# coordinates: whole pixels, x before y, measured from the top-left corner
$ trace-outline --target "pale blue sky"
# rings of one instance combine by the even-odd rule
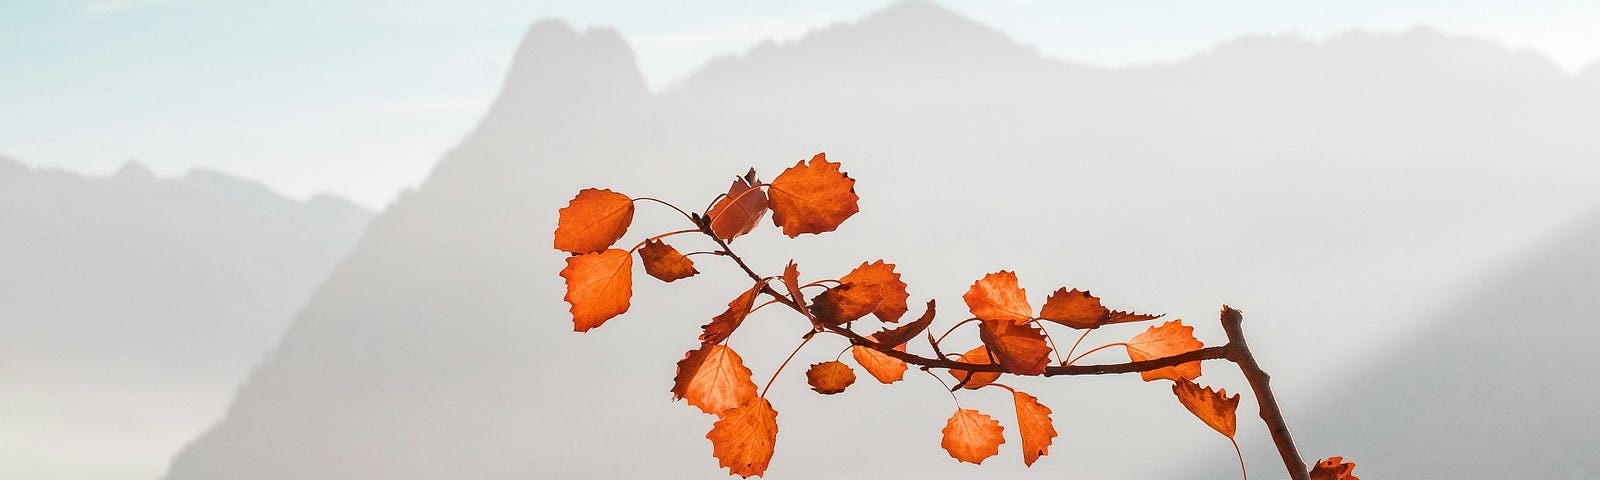
[[[356,0],[347,2],[208,0],[0,0],[0,153],[31,165],[103,173],[134,157],[163,174],[178,174],[197,165],[257,178],[297,198],[328,190],[380,207],[400,190],[421,180],[438,157],[468,131],[496,90],[523,29],[540,18],[562,18],[579,27],[604,26],[620,30],[634,47],[645,76],[656,89],[668,86],[714,56],[736,53],[765,38],[791,39],[830,23],[857,20],[891,1],[694,1],[684,2]],[[1537,50],[1571,71],[1600,57],[1600,1],[1513,2],[1406,0],[1363,2],[1062,0],[1004,1],[951,0],[938,3],[997,28],[1052,57],[1118,67],[1179,59],[1238,35],[1292,32],[1312,37],[1354,28],[1398,30],[1424,23],[1450,33],[1492,37],[1512,46]]]

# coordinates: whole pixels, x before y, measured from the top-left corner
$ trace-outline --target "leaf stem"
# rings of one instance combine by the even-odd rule
[[[943,386],[945,390],[951,397],[959,410],[961,405],[958,397],[955,395],[954,390],[951,386],[936,374],[927,370],[922,370],[931,376]]]
[[[647,238],[641,241],[629,250],[630,254],[641,248],[649,242],[676,235],[682,234],[699,232],[699,229],[687,229],[683,230],[672,231]]]
[[[664,205],[676,211],[692,222],[694,221],[692,216],[680,208],[668,202],[651,197],[638,197],[631,200],[635,202],[642,201],[649,201]]]
[[[778,375],[794,357],[814,336],[815,332],[808,332],[804,337],[803,341],[799,344],[775,371],[762,390],[759,396],[763,398],[774,382]]]
[[[1127,347],[1126,343],[1118,342],[1104,345],[1097,347],[1086,352],[1071,360],[1069,360],[1068,365],[1074,364],[1079,360],[1088,355],[1100,350],[1112,347],[1119,346]]]
[[[1246,470],[1245,463],[1242,457],[1242,452],[1235,438],[1230,436],[1229,439],[1235,449],[1240,464],[1242,480],[1248,480],[1248,475]]]
[[[933,342],[935,344],[941,344],[948,335],[961,326],[975,321],[980,321],[976,318],[970,318],[965,320],[964,320],[951,327]]]
[[[1089,334],[1090,332],[1095,331],[1092,329],[1086,329],[1074,343],[1067,353],[1066,358],[1072,358],[1072,354],[1075,350],[1081,343]]]

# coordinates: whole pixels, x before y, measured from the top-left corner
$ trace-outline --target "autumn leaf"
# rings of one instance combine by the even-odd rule
[[[1110,324],[1143,321],[1159,318],[1161,315],[1150,315],[1121,311],[1113,311],[1103,306],[1099,298],[1092,295],[1088,292],[1075,289],[1069,291],[1063,287],[1052,293],[1048,298],[1040,313],[1040,318],[1078,329],[1091,329]]]
[[[964,389],[976,389],[998,380],[1001,374],[997,372],[969,372],[965,370],[952,369],[948,371],[959,383],[964,382]],[[958,361],[965,363],[978,364],[991,364],[990,353],[986,346],[981,345],[959,356]],[[971,379],[967,380],[970,373]]]
[[[806,373],[808,384],[818,393],[831,395],[842,392],[857,379],[854,372],[848,365],[838,361],[828,361],[811,365]]]
[[[1353,475],[1354,463],[1344,462],[1342,457],[1338,456],[1334,456],[1318,462],[1309,473],[1311,480],[1359,480],[1359,478]]]
[[[1019,287],[1017,278],[1012,271],[999,271],[987,275],[973,284],[963,297],[974,317],[985,320],[1002,320],[1023,323],[1032,319],[1032,309],[1026,299],[1025,290]]]
[[[645,245],[638,251],[648,274],[662,281],[669,282],[699,274],[692,261],[668,244],[653,239],[646,241]]]
[[[575,331],[585,332],[628,310],[630,305],[632,278],[632,256],[627,250],[609,249],[602,252],[581,254],[567,258],[567,266],[559,273],[566,281],[567,292],[564,298],[571,306]]]
[[[726,410],[740,405],[756,395],[756,387],[751,378],[752,373],[743,363],[739,355],[729,347],[717,344],[704,344],[701,348],[687,352],[685,358],[679,361],[672,391],[674,400],[681,399],[709,414],[719,414]]]
[[[759,182],[756,178],[755,172],[752,168],[746,175],[735,179],[724,197],[717,202],[707,213],[712,231],[722,240],[731,241],[736,237],[749,233],[758,224],[767,211],[769,206],[767,194],[758,187]]]
[[[1185,353],[1203,348],[1203,343],[1194,337],[1192,327],[1182,325],[1181,320],[1174,320],[1157,327],[1153,327],[1129,340],[1125,347],[1129,356],[1132,361],[1150,360]],[[1140,372],[1142,380],[1170,379],[1176,381],[1191,380],[1201,375],[1201,361],[1193,361],[1173,366]]]
[[[852,355],[858,364],[881,383],[888,384],[901,380],[908,367],[906,362],[883,353],[870,347],[855,344],[852,348]],[[900,345],[893,348],[898,351],[905,352],[905,345]]]
[[[1026,393],[1013,390],[1014,401],[1022,445],[1022,449],[1025,465],[1030,466],[1040,457],[1048,454],[1048,448],[1052,443],[1052,439],[1058,435],[1049,416],[1053,411],[1039,402],[1038,399]]]
[[[582,190],[569,202],[568,206],[559,210],[558,226],[555,232],[554,248],[576,254],[584,254],[605,250],[625,234],[634,214],[634,204],[628,196],[613,191],[589,188]]]
[[[835,230],[845,220],[859,211],[857,203],[858,197],[853,189],[855,181],[839,170],[839,164],[827,161],[824,153],[818,153],[807,163],[803,161],[784,171],[769,184],[770,201],[774,224],[782,228],[784,234],[792,238],[804,233],[818,234]]]
[[[1031,324],[1017,324],[1007,320],[981,320],[980,339],[995,356],[996,360],[1009,372],[1024,375],[1041,375],[1049,363],[1050,348],[1042,330]]]
[[[882,298],[876,289],[858,284],[845,283],[824,291],[812,299],[811,311],[819,322],[828,325],[838,325],[855,320],[873,312]]]
[[[806,303],[799,284],[798,277],[799,273],[795,262],[791,260],[785,268],[782,278],[782,282],[791,298],[801,310],[806,310]]]
[[[776,412],[768,401],[761,397],[751,397],[744,403],[723,413],[706,436],[713,444],[713,455],[719,459],[720,466],[729,468],[730,473],[746,477],[763,475],[774,453],[777,431]]]
[[[1174,382],[1173,391],[1184,406],[1202,421],[1226,437],[1233,438],[1236,431],[1236,411],[1240,397],[1237,393],[1229,398],[1225,389],[1214,391],[1209,387],[1203,388],[1191,380],[1180,380]]]
[[[895,265],[884,263],[881,259],[869,264],[864,262],[845,276],[838,280],[842,283],[852,283],[873,289],[882,297],[872,313],[883,322],[898,322],[908,309],[907,302],[909,296],[906,290],[907,284],[901,281],[900,274],[894,272]]]
[[[935,301],[931,299],[927,302],[925,312],[917,320],[893,329],[885,329],[867,337],[879,345],[892,346],[902,346],[910,340],[928,328],[935,316]]]
[[[998,454],[999,445],[1005,442],[1002,434],[1003,428],[996,420],[975,410],[967,409],[959,409],[947,422],[946,428],[942,429],[943,437],[941,445],[951,456],[959,461],[979,464],[988,457]]]
[[[764,284],[758,283],[728,303],[728,308],[722,313],[715,316],[711,322],[702,326],[703,332],[699,339],[705,343],[720,343],[731,335],[742,323],[751,311],[752,306],[761,289]]]

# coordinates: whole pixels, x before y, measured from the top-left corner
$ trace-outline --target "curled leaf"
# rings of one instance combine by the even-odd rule
[[[729,302],[726,310],[714,317],[710,323],[702,326],[703,332],[699,339],[705,343],[720,343],[729,337],[742,323],[750,313],[754,302],[764,284],[758,283]]]
[[[1040,313],[1040,318],[1078,329],[1091,329],[1110,324],[1141,321],[1159,318],[1161,315],[1150,315],[1119,311],[1113,311],[1103,306],[1099,298],[1092,295],[1088,292],[1075,289],[1069,291],[1063,287],[1052,293],[1048,298]]]
[[[1015,405],[1025,465],[1030,466],[1040,457],[1048,454],[1048,448],[1052,443],[1052,439],[1058,435],[1057,431],[1053,428],[1053,422],[1049,415],[1053,412],[1049,408],[1040,403],[1038,399],[1026,393],[1018,391],[1013,391]]]
[[[1195,382],[1188,380],[1180,380],[1174,382],[1173,391],[1183,405],[1203,422],[1226,437],[1233,438],[1236,431],[1236,411],[1240,397],[1237,393],[1229,398],[1225,389],[1214,391],[1209,387],[1202,388]]]
[[[1338,456],[1334,456],[1318,462],[1309,473],[1311,480],[1359,480],[1359,478],[1353,475],[1354,463],[1344,462],[1342,457]]]
[[[869,264],[865,262],[838,280],[842,283],[851,283],[872,289],[877,292],[880,298],[872,313],[883,322],[898,322],[908,309],[907,302],[909,296],[906,290],[907,284],[901,281],[900,274],[894,272],[895,264],[887,264],[881,259]]]
[[[630,305],[632,277],[632,255],[625,250],[609,249],[602,252],[581,254],[566,259],[567,265],[560,274],[565,280],[567,291],[564,298],[570,305],[575,331],[584,332],[600,325],[610,319],[627,311]]]
[[[872,348],[860,345],[853,345],[852,350],[853,357],[861,367],[883,384],[890,384],[902,379],[905,372],[908,368],[906,362],[883,353]],[[904,353],[905,345],[900,345],[893,348]]]
[[[766,399],[759,397],[752,397],[742,404],[723,413],[706,436],[713,444],[713,454],[719,461],[720,466],[728,468],[730,473],[743,477],[760,476],[765,472],[774,453],[777,430],[776,417],[777,413]]]
[[[1038,375],[1044,373],[1049,360],[1051,350],[1041,329],[1030,323],[1017,324],[1007,320],[981,320],[980,338],[1003,367],[1009,372],[1024,375]]]
[[[1150,360],[1185,353],[1203,348],[1203,344],[1193,336],[1193,327],[1183,325],[1180,320],[1174,320],[1157,327],[1153,327],[1129,340],[1126,344],[1126,350],[1131,360],[1136,361]],[[1140,372],[1143,380],[1169,379],[1174,381],[1191,380],[1201,375],[1201,361],[1193,361],[1173,366]]]
[[[811,365],[806,373],[808,384],[818,393],[830,395],[843,392],[848,386],[854,383],[856,377],[852,369],[847,365],[838,361],[828,361]]]
[[[827,289],[812,299],[811,311],[818,321],[827,325],[838,325],[858,319],[874,311],[882,297],[876,289],[853,283],[844,283],[835,287]]]
[[[1002,434],[1003,428],[996,420],[975,410],[967,409],[960,409],[948,420],[943,432],[941,445],[951,456],[959,461],[979,464],[988,457],[998,454],[999,445],[1005,442]]]
[[[935,316],[935,301],[930,299],[926,305],[925,311],[917,320],[893,329],[886,329],[868,336],[869,339],[881,345],[902,346],[928,328]]]
[[[786,267],[782,276],[782,282],[791,298],[802,310],[806,310],[806,303],[799,284],[798,277],[799,273],[795,262],[791,260]]]
[[[695,275],[699,273],[695,268],[693,261],[671,246],[658,240],[649,240],[638,252],[643,262],[646,272],[653,277],[666,282],[670,282]]]
[[[681,399],[709,414],[717,414],[740,405],[756,395],[756,387],[751,378],[752,373],[743,363],[739,355],[729,347],[716,344],[704,344],[701,348],[687,352],[685,358],[679,361],[672,391],[674,400]]]
[[[713,233],[723,240],[731,242],[734,238],[748,233],[757,225],[768,210],[769,203],[767,194],[758,187],[759,182],[755,176],[755,172],[752,168],[746,175],[735,179],[724,197],[717,202],[707,213]]]
[[[625,195],[608,190],[590,188],[582,190],[569,202],[568,206],[559,210],[558,226],[555,232],[554,248],[576,254],[584,254],[605,250],[625,234],[634,214],[634,205],[631,199]]]
[[[1017,278],[1012,271],[999,271],[987,275],[973,284],[963,297],[974,317],[985,320],[1000,320],[1023,323],[1032,320],[1032,309],[1026,298],[1025,290],[1019,287]]]
[[[782,228],[784,234],[792,238],[804,233],[818,234],[835,230],[842,222],[859,211],[857,203],[858,197],[853,190],[855,181],[839,170],[840,164],[827,161],[824,153],[818,153],[807,163],[803,161],[784,171],[769,184],[770,205],[773,212],[773,223]]]
[[[964,370],[950,369],[949,373],[954,377],[958,383],[964,383],[963,388],[970,389],[976,389],[987,385],[997,380],[1002,375],[998,372],[971,372]],[[986,346],[981,345],[961,355],[958,359],[962,363],[983,364],[991,364],[990,353]],[[967,379],[970,374],[971,380]]]

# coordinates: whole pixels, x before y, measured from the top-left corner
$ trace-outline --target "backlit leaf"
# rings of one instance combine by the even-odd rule
[[[681,399],[707,413],[717,414],[740,405],[756,395],[756,387],[751,378],[752,373],[743,363],[739,355],[729,347],[717,344],[704,344],[701,348],[687,352],[685,358],[679,361],[672,390],[674,400]]]
[[[564,298],[570,305],[575,331],[583,332],[601,325],[609,319],[626,312],[630,305],[632,277],[632,255],[625,250],[611,249],[602,252],[581,254],[566,259],[567,265],[560,274],[566,281],[567,292]]]
[[[908,309],[907,302],[909,296],[906,290],[907,284],[902,281],[900,274],[894,272],[895,265],[884,263],[881,259],[871,263],[863,263],[838,281],[842,283],[851,283],[874,289],[880,296],[880,300],[872,313],[883,322],[898,322]]]
[[[950,418],[942,431],[943,435],[941,445],[951,456],[959,461],[979,464],[985,459],[998,453],[998,448],[1004,441],[1002,434],[1003,428],[996,420],[975,410],[967,409],[960,409]]]
[[[1158,319],[1161,315],[1149,315],[1120,311],[1112,311],[1102,305],[1100,299],[1085,291],[1074,289],[1070,291],[1063,287],[1052,293],[1048,298],[1040,313],[1040,318],[1078,329],[1093,329],[1104,325]]]
[[[1023,375],[1038,375],[1043,373],[1048,364],[1051,350],[1046,341],[1043,331],[1031,323],[1017,324],[1007,320],[981,320],[980,339],[994,355],[997,361],[1010,372]]]
[[[834,394],[842,392],[857,379],[854,372],[848,365],[838,361],[828,361],[812,365],[806,372],[807,381],[814,391],[823,394]]]
[[[743,477],[760,476],[765,472],[774,453],[777,431],[776,412],[765,398],[753,397],[742,404],[723,413],[706,436],[713,444],[713,455],[719,459],[720,466],[728,468],[730,473]]]
[[[824,291],[812,299],[811,311],[818,321],[827,325],[837,325],[856,320],[874,311],[882,298],[876,289],[858,284],[845,283]]]
[[[670,282],[700,273],[695,269],[693,261],[671,246],[658,240],[649,240],[638,252],[648,274],[662,281]]]
[[[855,344],[852,348],[852,355],[859,365],[880,382],[884,384],[890,384],[902,379],[908,367],[905,362],[869,347]],[[893,349],[904,352],[906,346],[900,345]]]
[[[1014,400],[1022,446],[1023,457],[1026,465],[1030,466],[1040,457],[1048,454],[1048,448],[1058,433],[1053,427],[1053,422],[1049,415],[1052,413],[1051,409],[1039,403],[1038,399],[1026,393],[1018,391],[1013,391]]]
[[[736,237],[749,233],[758,224],[768,210],[769,202],[767,194],[755,185],[759,183],[752,168],[745,176],[734,179],[725,197],[719,200],[707,213],[713,233],[723,240],[731,241]]]
[[[702,326],[703,332],[699,339],[705,343],[720,343],[731,335],[742,323],[751,311],[752,306],[763,284],[759,283],[729,302],[726,310],[713,318],[711,322]]]
[[[798,278],[799,273],[795,262],[791,260],[786,267],[782,276],[782,282],[791,298],[802,310],[806,309],[806,302],[801,290]]]
[[[1151,327],[1146,331],[1134,337],[1127,342],[1126,350],[1131,360],[1138,361],[1149,360],[1181,354],[1203,348],[1203,343],[1194,337],[1192,327],[1182,325],[1181,320],[1174,320],[1157,327]],[[1201,374],[1201,361],[1193,361],[1170,367],[1141,372],[1141,376],[1146,382],[1158,379],[1168,379],[1177,381],[1194,379]]]
[[[1184,406],[1206,424],[1225,436],[1233,438],[1236,431],[1236,411],[1240,397],[1237,393],[1229,398],[1225,389],[1214,391],[1209,387],[1203,388],[1194,382],[1186,379],[1174,382],[1173,391]]]
[[[628,196],[613,191],[589,188],[582,190],[569,202],[568,206],[559,210],[558,226],[555,232],[554,248],[576,254],[592,253],[607,249],[625,234],[631,222],[634,212],[634,204]]]
[[[774,224],[782,228],[784,234],[792,238],[804,233],[818,234],[835,230],[842,222],[859,211],[857,203],[858,197],[853,189],[855,181],[839,170],[839,164],[827,161],[824,153],[818,153],[807,163],[803,161],[784,171],[770,183],[769,192]]]
[[[976,389],[998,380],[1001,374],[997,372],[969,372],[965,370],[950,369],[949,373],[955,378],[958,383],[965,381],[964,389]],[[965,363],[978,364],[991,364],[989,349],[981,345],[959,356],[958,361]],[[970,373],[971,379],[966,380]]]
[[[935,316],[935,301],[930,299],[927,303],[924,313],[917,320],[893,329],[885,329],[867,337],[880,345],[902,346],[910,340],[920,334],[928,328]]]
[[[1359,480],[1359,478],[1353,475],[1354,463],[1344,462],[1342,457],[1336,456],[1319,461],[1309,473],[1311,480]]]
[[[986,320],[1002,320],[1023,323],[1032,319],[1032,310],[1026,298],[1025,290],[1019,287],[1017,278],[1012,271],[999,271],[987,275],[973,284],[963,297],[974,317]]]

